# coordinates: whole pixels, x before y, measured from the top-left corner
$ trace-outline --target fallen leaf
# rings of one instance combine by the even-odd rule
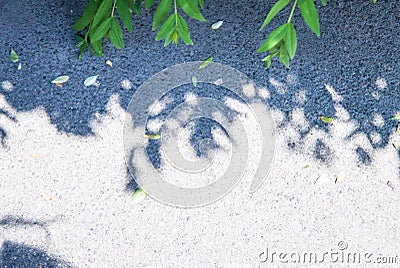
[[[392,117],[391,120],[395,120],[400,121],[400,115],[396,115]]]
[[[192,76],[192,83],[194,87],[197,87],[197,77],[196,76]]]
[[[53,200],[53,198],[51,196],[44,194],[42,196],[43,199],[49,202]]]
[[[113,63],[109,60],[105,60],[107,61],[105,63],[112,68],[113,67]]]
[[[318,118],[321,118],[319,119],[325,123],[329,123],[329,124],[333,122],[333,118],[325,116],[321,116]]]
[[[213,24],[212,24],[210,28],[213,30],[218,30],[222,25],[224,21],[220,20],[221,21],[216,22]]]
[[[205,60],[200,64],[198,68],[199,70],[202,69],[206,68],[213,60],[213,57],[209,57],[209,58]]]
[[[17,69],[20,70],[22,69],[22,65],[23,64],[19,63]]]
[[[51,83],[56,84],[62,84],[68,81],[70,77],[68,76],[60,76],[58,77],[52,81],[51,82]]]
[[[12,49],[11,48],[10,56],[10,60],[14,63],[15,63],[19,61],[19,57],[17,53]]]
[[[302,168],[305,169],[309,168],[309,165],[306,165]]]
[[[64,85],[60,83],[55,83],[56,86],[61,87]]]
[[[30,156],[35,159],[41,158],[40,157],[40,155],[36,153],[31,153]]]
[[[97,80],[98,76],[99,75],[94,75],[96,76],[91,76],[87,78],[84,82],[84,85],[87,87],[95,84]]]
[[[145,199],[146,195],[146,193],[140,188],[138,189],[133,193],[132,198],[133,203],[135,204],[139,203]]]
[[[144,137],[149,139],[156,140],[160,139],[161,137],[161,135],[159,134],[144,134]]]

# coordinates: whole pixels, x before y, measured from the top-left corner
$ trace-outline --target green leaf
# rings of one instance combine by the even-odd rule
[[[135,7],[135,6],[138,2],[142,2],[140,1],[135,1],[135,2],[132,0],[124,0],[126,5],[128,6],[130,10],[134,11]]]
[[[398,115],[396,115],[391,118],[391,120],[395,120],[400,121],[400,114]]]
[[[193,45],[193,42],[190,37],[190,33],[186,22],[182,16],[178,14],[178,20],[177,31],[179,36],[186,45]]]
[[[186,22],[182,16],[178,14],[178,27],[179,27],[184,30],[188,31],[189,30],[188,26]]]
[[[158,31],[158,32],[155,39],[157,41],[161,40],[164,38],[171,32],[175,25],[175,22],[176,14],[174,13],[165,21]]]
[[[172,28],[170,32],[167,35],[165,39],[164,46],[165,47],[169,45],[171,43],[173,35],[175,32],[175,28],[176,27]]]
[[[198,68],[199,70],[202,69],[206,68],[211,62],[212,64],[213,58],[214,57],[210,57],[208,58],[201,63]]]
[[[83,59],[82,58],[82,56],[84,52],[88,47],[88,45],[89,44],[85,43],[84,44],[80,46],[78,57],[79,60]]]
[[[264,61],[264,64],[267,69],[269,68],[272,62],[272,59],[279,54],[279,51],[277,51],[277,52],[269,54],[269,55],[261,60]]]
[[[295,29],[293,24],[289,22],[288,31],[286,35],[286,41],[285,39],[286,48],[291,59],[293,59],[295,55],[297,47],[297,38]]]
[[[191,78],[193,86],[196,87],[197,87],[197,82],[198,84],[197,77],[193,75]]]
[[[111,26],[110,28],[109,35],[111,43],[117,48],[120,49],[124,47],[123,33],[120,25],[116,19],[114,18],[112,18]]]
[[[263,43],[258,49],[257,52],[264,52],[269,50],[275,47],[282,39],[286,34],[287,32],[288,27],[288,23],[286,23],[280,26],[270,33],[266,40]]]
[[[199,3],[201,8],[203,9],[204,7],[204,0],[198,0]]]
[[[177,46],[179,41],[178,35],[178,32],[176,31],[174,31],[172,37],[172,42],[174,42]]]
[[[198,2],[193,0],[177,0],[179,5],[188,16],[194,19],[201,21],[205,21],[205,19],[201,13],[198,6]]]
[[[145,4],[143,5],[145,5],[145,9],[147,10],[154,4],[155,0],[145,0]]]
[[[97,11],[95,16],[94,17],[93,22],[91,26],[93,29],[97,26],[103,21],[111,16],[110,14],[110,10],[112,6],[113,2],[113,0],[103,0]]]
[[[261,30],[279,13],[282,9],[288,5],[291,0],[278,0],[273,6],[269,12],[260,29]]]
[[[172,0],[161,0],[154,14],[152,25],[152,29],[153,31],[158,28],[165,19],[167,16],[171,8],[172,2]]]
[[[192,45],[194,44],[190,37],[190,32],[186,30],[180,29],[182,28],[177,28],[177,31],[178,35],[181,39],[186,45]]]
[[[135,0],[124,0],[128,6],[130,10],[132,10],[135,14],[140,15],[141,12],[141,8],[142,0],[138,0],[134,1]]]
[[[270,66],[272,62],[273,54],[270,54],[261,61],[264,61],[264,64],[267,69],[271,67]]]
[[[300,8],[301,14],[308,27],[319,37],[320,35],[320,27],[318,15],[315,5],[313,0],[300,0],[298,4],[299,8]]]
[[[89,25],[92,21],[101,2],[102,1],[90,0],[88,4],[85,8],[83,13],[81,17],[75,22],[73,27],[74,31],[80,31],[82,30]]]
[[[327,0],[321,0],[322,5],[325,6],[327,5]]]
[[[324,122],[325,123],[329,123],[329,124],[333,122],[333,118],[326,116],[320,116],[320,120]]]
[[[111,26],[111,24],[114,19],[115,18],[110,17],[101,23],[100,25],[91,36],[91,41],[92,43],[97,41],[100,40],[105,37]]]
[[[376,4],[377,0],[371,0],[369,1],[373,4]]]
[[[103,55],[102,50],[102,42],[103,41],[99,40],[95,42],[91,42],[91,44],[96,55],[100,57],[104,56]]]
[[[11,48],[10,56],[10,60],[14,63],[15,63],[19,61],[19,57],[17,53],[12,49]]]
[[[161,135],[159,134],[144,134],[144,137],[152,140],[157,140],[161,138]]]
[[[129,9],[129,8],[126,1],[124,0],[118,0],[116,1],[117,11],[119,16],[122,22],[129,32],[133,32],[132,19]]]
[[[133,203],[135,204],[139,203],[145,199],[146,195],[146,193],[140,188],[138,189],[133,193],[132,198]]]
[[[283,64],[284,62],[284,64],[288,69],[289,67],[289,57],[288,52],[285,46],[282,45],[280,49],[280,59]]]

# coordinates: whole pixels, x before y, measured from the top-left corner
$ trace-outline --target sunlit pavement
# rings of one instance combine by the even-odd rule
[[[1,240],[8,240],[40,248],[78,266],[140,266],[159,265],[163,266],[216,265],[259,265],[259,255],[267,249],[279,252],[316,252],[322,255],[324,251],[335,250],[339,241],[348,243],[348,252],[369,252],[378,255],[396,256],[398,245],[397,239],[399,210],[398,179],[398,156],[391,143],[399,138],[396,133],[392,133],[390,143],[382,149],[373,150],[364,135],[348,138],[356,124],[349,119],[344,108],[336,104],[337,118],[326,133],[313,128],[296,151],[288,149],[286,145],[288,141],[299,142],[296,137],[297,130],[307,124],[300,109],[293,112],[290,124],[282,129],[278,128],[278,144],[274,164],[269,177],[258,191],[250,195],[247,190],[249,180],[245,178],[236,188],[223,199],[208,206],[194,209],[182,209],[166,206],[148,197],[137,205],[133,203],[130,195],[126,190],[127,177],[123,151],[122,133],[126,112],[118,105],[117,96],[113,96],[107,106],[107,114],[93,121],[92,126],[95,134],[91,137],[79,137],[58,133],[42,109],[26,112],[15,112],[2,97],[1,107],[15,117],[17,122],[11,121],[3,116],[0,121],[8,133],[7,146],[1,150],[1,174],[7,174],[2,177],[0,197],[2,215],[14,215],[46,222],[45,227],[35,226],[2,226]],[[318,139],[326,143],[333,151],[326,165],[313,158],[313,149]],[[359,165],[355,149],[358,145],[371,153],[371,162],[369,166]],[[278,125],[280,118],[280,112],[274,109],[273,114]]]
[[[74,40],[72,33],[65,34],[58,27],[56,35],[43,33],[46,40],[65,48],[58,50],[44,43],[33,56],[29,54],[35,42],[21,44],[32,37],[11,38],[11,27],[1,40],[0,130],[5,143],[0,149],[0,266],[141,267],[145,266],[180,267],[274,266],[311,264],[316,267],[353,264],[353,260],[340,259],[345,254],[356,254],[355,264],[363,266],[373,263],[392,263],[393,267],[400,263],[399,156],[396,147],[400,142],[400,135],[396,130],[396,122],[389,119],[400,112],[398,63],[393,55],[398,40],[387,33],[400,29],[394,3],[383,3],[374,17],[368,19],[363,13],[372,8],[367,3],[361,8],[350,3],[336,1],[320,19],[323,26],[337,20],[336,29],[324,28],[340,37],[346,48],[340,48],[333,40],[303,41],[290,71],[277,64],[270,72],[263,69],[260,55],[251,53],[259,44],[249,32],[250,26],[255,32],[264,15],[257,15],[257,21],[249,26],[241,22],[254,18],[254,8],[235,3],[231,8],[241,10],[237,15],[238,24],[226,22],[220,31],[229,30],[249,41],[243,48],[225,32],[207,34],[208,27],[194,24],[194,39],[200,44],[192,48],[182,47],[164,49],[143,29],[143,53],[136,54],[135,39],[126,41],[128,48],[121,53],[108,49],[109,57],[114,63],[114,70],[105,65],[103,59],[87,58],[80,63],[68,50]],[[186,61],[203,59],[214,54],[215,61],[240,69],[263,89],[256,92],[271,112],[276,128],[276,149],[273,165],[267,178],[260,188],[251,195],[248,191],[252,177],[247,175],[226,197],[207,206],[187,209],[165,205],[147,196],[141,203],[133,203],[131,190],[127,188],[130,179],[125,162],[123,132],[130,119],[126,106],[137,87],[163,68]],[[23,66],[20,73],[8,61],[10,44],[20,53]],[[56,77],[70,72],[74,74],[62,89],[48,83]],[[85,88],[82,81],[99,71],[101,86]],[[186,155],[196,155],[189,143],[190,135],[184,135],[179,142]],[[204,11],[210,20],[222,19],[212,6]],[[350,29],[342,28],[345,12],[355,14],[349,23]],[[371,46],[376,36],[394,48]],[[320,115],[333,117],[332,123],[321,122]],[[368,39],[347,39],[355,32]],[[305,38],[311,38],[304,26],[298,25]],[[251,144],[260,143],[256,136],[248,136]],[[65,10],[76,9],[73,2],[64,5]],[[48,12],[56,14],[56,8],[50,3]],[[36,16],[38,23],[52,18]],[[356,28],[371,29],[366,32],[356,32]],[[214,180],[211,173],[203,182]],[[228,100],[225,105],[238,108]],[[137,56],[137,61],[130,59],[131,54]],[[53,19],[63,22],[65,16]],[[321,45],[326,46],[326,52],[321,52]],[[210,39],[202,43],[202,35]],[[332,14],[341,14],[336,20]],[[145,17],[146,24],[152,18]],[[67,42],[59,36],[67,36]]]

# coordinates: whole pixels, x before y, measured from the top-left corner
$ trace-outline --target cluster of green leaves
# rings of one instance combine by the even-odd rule
[[[295,55],[297,47],[297,37],[295,28],[292,22],[292,17],[296,8],[300,9],[301,14],[308,27],[319,37],[320,35],[320,27],[318,15],[314,2],[314,0],[294,0],[288,21],[271,32],[266,39],[258,49],[257,52],[264,52],[269,51],[269,55],[263,59],[266,67],[269,68],[274,57],[279,57],[280,61],[287,67],[289,68],[290,59],[293,59]],[[267,26],[272,19],[293,0],[278,0],[272,7],[262,25],[260,30]],[[326,6],[326,0],[321,0],[322,5]]]
[[[292,2],[293,2],[289,17],[286,23],[278,27],[270,33],[266,39],[257,50],[259,52],[264,52],[268,51],[269,53],[263,60],[266,67],[269,68],[272,62],[273,58],[278,58],[289,69],[290,60],[294,58],[297,47],[297,37],[295,28],[292,22],[292,17],[297,7],[300,10],[302,18],[313,33],[320,37],[320,27],[318,14],[313,0],[278,0],[273,6],[269,12],[260,29],[261,30],[267,26],[274,17]],[[326,6],[328,0],[320,0],[322,5]],[[375,4],[378,0],[370,0],[371,3]]]
[[[77,46],[80,48],[79,58],[81,58],[83,52],[87,49],[93,54],[102,57],[102,47],[104,40],[109,38],[112,44],[117,48],[123,48],[124,44],[123,33],[120,21],[130,33],[133,31],[132,14],[140,15],[142,6],[148,11],[156,2],[158,3],[154,13],[152,24],[152,31],[158,30],[156,37],[157,41],[164,39],[164,47],[172,43],[178,44],[181,39],[186,45],[193,45],[188,26],[184,18],[178,12],[179,7],[188,16],[193,19],[201,21],[205,21],[200,9],[204,8],[204,0],[90,0],[81,17],[76,22],[73,27],[76,32],[79,42]],[[263,60],[267,68],[269,68],[274,58],[277,58],[289,69],[290,60],[294,58],[297,48],[297,39],[296,30],[292,22],[292,18],[295,11],[299,9],[302,17],[308,27],[319,37],[320,35],[320,25],[317,10],[313,0],[277,0],[267,15],[260,29],[264,29],[281,11],[292,3],[290,15],[286,23],[278,27],[272,31],[258,49],[257,51],[262,53],[267,51],[270,53]],[[323,6],[327,5],[327,0],[320,0]],[[375,4],[378,0],[368,0]],[[217,28],[222,24],[221,22]]]
[[[84,51],[88,49],[90,53],[101,57],[103,52],[103,42],[109,38],[112,44],[117,48],[124,48],[123,32],[120,21],[130,33],[133,31],[132,14],[140,15],[142,6],[147,10],[155,4],[156,0],[90,0],[81,16],[75,23],[73,28],[77,33],[77,38],[79,42],[76,46],[80,48],[79,58],[81,58]],[[204,0],[203,0],[160,0],[154,14],[152,26],[153,31],[159,29],[155,40],[160,40],[165,39],[165,47],[172,42],[178,44],[180,38],[186,45],[193,45],[193,41],[191,40],[188,26],[184,18],[178,12],[179,7],[190,17],[197,20],[205,21],[200,11],[199,4],[202,9],[204,6]],[[173,14],[168,17],[171,10],[173,1],[174,5]]]
[[[172,4],[172,0],[161,0],[155,12],[153,20],[152,27],[153,31],[157,29],[161,25],[158,32],[156,36],[157,41],[165,39],[164,46],[168,46],[172,42],[178,44],[180,38],[186,45],[193,45],[193,42],[190,37],[190,33],[187,24],[185,20],[178,12],[178,6],[190,17],[197,20],[202,21],[206,21],[200,11],[199,4],[202,9],[204,6],[204,0],[174,0],[174,12],[166,19],[170,11]]]

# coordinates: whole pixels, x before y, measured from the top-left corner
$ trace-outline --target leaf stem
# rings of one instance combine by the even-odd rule
[[[176,1],[178,0],[174,0],[174,6],[175,20],[175,25],[179,24],[178,23],[178,17],[177,6]]]
[[[113,6],[112,9],[111,17],[114,17],[114,15],[116,4],[116,0],[114,0]]]
[[[290,23],[295,9],[297,2],[297,0],[295,0],[293,6],[289,17],[287,22]]]

